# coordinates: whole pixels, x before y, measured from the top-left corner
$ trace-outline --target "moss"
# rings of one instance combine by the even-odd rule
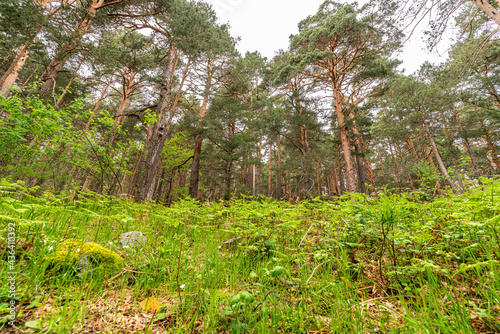
[[[116,253],[94,242],[86,242],[74,239],[69,239],[57,245],[57,251],[49,255],[44,258],[48,267],[55,270],[59,270],[72,268],[76,270],[78,263],[82,256],[86,256],[91,261],[94,266],[92,270],[92,274],[102,277],[108,277],[119,271],[123,265],[123,259]]]

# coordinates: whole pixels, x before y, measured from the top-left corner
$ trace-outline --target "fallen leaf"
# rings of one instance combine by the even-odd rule
[[[347,278],[343,277],[340,277],[341,280],[344,281],[345,284],[349,287],[351,287],[351,283],[350,282]]]
[[[151,310],[156,311],[160,308],[160,304],[158,300],[154,297],[149,297],[139,303],[140,306],[147,311]]]

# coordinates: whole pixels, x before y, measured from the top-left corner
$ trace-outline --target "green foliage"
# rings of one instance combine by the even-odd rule
[[[470,332],[480,314],[482,323],[492,324],[500,314],[496,307],[499,294],[499,242],[500,182],[483,179],[484,186],[474,189],[463,195],[421,201],[418,194],[380,194],[378,199],[359,194],[334,201],[315,200],[292,204],[265,199],[258,201],[235,199],[227,203],[202,204],[191,199],[180,200],[168,208],[154,204],[145,205],[89,193],[76,198],[48,193],[42,197],[36,197],[21,184],[1,181],[0,221],[16,223],[17,244],[16,271],[22,274],[17,281],[20,298],[34,304],[51,305],[62,297],[68,305],[80,305],[82,298],[90,305],[98,304],[104,288],[122,296],[131,295],[139,301],[154,295],[158,300],[169,300],[162,307],[154,328],[193,330],[196,322],[207,332],[216,330],[270,332],[286,328],[295,331],[315,331],[358,330],[362,328],[379,328],[384,331],[394,328],[406,333],[447,330]],[[54,308],[43,318],[24,318],[46,328],[50,320],[62,332],[101,316],[69,307],[64,309]],[[85,252],[106,268],[102,274],[88,277],[86,286],[73,275],[75,262]],[[119,234],[133,230],[140,231],[148,237],[148,244],[133,253],[122,249],[115,243]],[[45,275],[43,268],[48,262],[69,268],[58,275]],[[104,286],[98,282],[123,265],[127,268]],[[74,320],[66,328],[55,320],[63,314]],[[108,298],[106,302],[118,309],[126,302]],[[8,266],[5,250],[0,250],[2,269]],[[0,274],[4,280],[8,273],[4,269]],[[0,290],[0,305],[5,301]],[[8,237],[4,229],[1,237]]]
[[[70,171],[78,169],[102,179],[112,177],[114,173],[126,167],[128,156],[111,156],[108,149],[99,139],[102,135],[100,131],[110,130],[114,122],[108,111],[100,111],[93,121],[95,128],[82,128],[81,125],[88,120],[89,112],[84,110],[83,101],[78,99],[71,104],[63,108],[56,108],[35,94],[37,85],[34,85],[27,96],[17,94],[8,98],[0,97],[0,110],[6,117],[0,118],[0,126],[3,130],[0,139],[0,174],[7,175],[14,180],[21,179],[30,182],[30,186],[43,184],[45,180],[51,179],[51,190],[60,190],[55,185],[62,181],[67,181]],[[57,174],[53,170],[59,166]],[[69,185],[74,186],[70,180]]]

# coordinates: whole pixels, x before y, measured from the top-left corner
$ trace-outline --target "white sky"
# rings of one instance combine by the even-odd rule
[[[213,5],[222,23],[230,22],[232,36],[242,37],[237,49],[244,55],[246,51],[258,51],[270,60],[279,49],[287,49],[289,44],[289,35],[298,33],[297,24],[309,15],[315,14],[323,0],[308,0],[304,1],[298,0],[203,0]],[[406,68],[406,73],[413,73],[425,60],[435,63],[443,62],[445,58],[431,53],[425,49],[425,44],[422,40],[422,34],[415,34],[406,45],[402,55],[398,56],[403,62],[402,68]],[[347,2],[352,1],[337,0]],[[366,1],[358,1],[362,3]]]

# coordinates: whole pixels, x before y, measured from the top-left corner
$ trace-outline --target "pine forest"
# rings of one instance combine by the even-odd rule
[[[408,0],[324,1],[315,12],[296,23],[297,32],[290,31],[288,48],[276,49],[272,58],[257,51],[239,51],[240,39],[212,4],[196,0],[0,0],[0,333],[500,333],[500,202],[500,108],[500,0]],[[404,49],[421,34],[428,53],[446,49],[442,62],[425,61],[412,73],[405,70]],[[286,11],[276,14],[276,26]],[[300,0],[289,4],[300,8]]]

